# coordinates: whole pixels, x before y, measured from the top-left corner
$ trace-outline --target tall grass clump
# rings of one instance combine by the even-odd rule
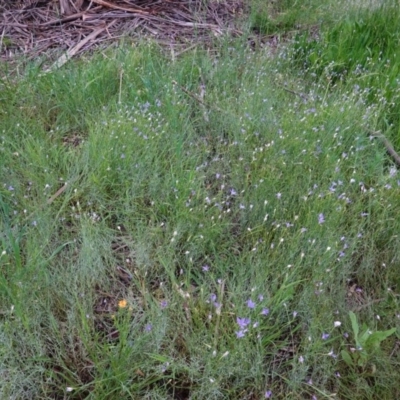
[[[333,25],[329,24],[322,28],[318,38],[305,34],[298,35],[294,46],[293,57],[295,64],[317,76],[328,80],[332,85],[339,84],[352,85],[355,91],[364,91],[369,104],[377,104],[381,111],[380,120],[380,127],[389,131],[396,144],[400,145],[399,124],[399,88],[400,54],[398,50],[400,41],[400,12],[396,1],[387,1],[379,4],[350,9],[347,16],[340,18],[338,22]]]
[[[263,52],[253,52],[239,40],[221,41],[215,54],[199,48],[182,53],[175,61],[152,43],[128,44],[65,65],[62,69],[46,74],[27,66],[23,73],[2,75],[0,95],[0,397],[12,399],[179,399],[332,398],[355,399],[398,398],[399,259],[400,191],[398,172],[380,144],[364,133],[375,128],[378,110],[369,108],[358,92],[330,91],[321,82],[311,83],[281,69],[277,60],[272,60]]]

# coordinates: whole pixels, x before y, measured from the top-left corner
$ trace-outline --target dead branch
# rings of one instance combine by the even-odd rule
[[[371,136],[374,137],[379,138],[385,147],[388,155],[389,155],[398,167],[400,167],[400,156],[395,150],[391,143],[388,140],[383,134],[375,133],[371,133]]]

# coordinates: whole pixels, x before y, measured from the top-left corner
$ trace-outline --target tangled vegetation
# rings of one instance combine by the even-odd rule
[[[284,38],[272,54],[268,45],[251,48],[246,37],[216,39],[211,48],[193,47],[175,57],[152,41],[129,42],[72,60],[60,68],[45,74],[37,62],[22,62],[17,72],[2,64],[0,90],[0,397],[12,399],[371,399],[395,399],[399,396],[399,344],[400,180],[395,156],[399,141],[396,113],[398,59],[395,52],[400,24],[392,24],[385,30],[372,28],[389,12],[397,22],[400,12],[387,6],[368,9],[337,1],[321,6],[311,1],[294,18],[290,35],[279,24],[286,10],[298,3],[287,1],[266,15],[277,23],[271,34]],[[262,20],[250,12],[246,28],[251,36]],[[303,32],[316,24],[315,36]],[[340,36],[346,28],[348,33],[344,42]]]

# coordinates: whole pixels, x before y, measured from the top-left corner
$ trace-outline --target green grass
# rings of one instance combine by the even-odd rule
[[[400,191],[398,172],[381,143],[367,133],[379,129],[382,107],[371,100],[365,90],[354,91],[352,81],[333,86],[322,78],[288,68],[294,60],[286,48],[273,59],[261,50],[254,52],[239,40],[220,42],[216,56],[198,49],[184,54],[173,63],[157,46],[146,43],[115,49],[73,62],[52,73],[44,75],[30,64],[18,76],[4,70],[0,84],[0,272],[0,397],[14,399],[263,399],[270,390],[276,399],[338,398],[343,399],[398,399],[399,363],[399,231]],[[203,102],[196,101],[202,83],[206,87]],[[397,331],[379,342],[392,327]]]
[[[344,82],[348,86],[353,85],[355,91],[364,91],[366,99],[372,104],[379,104],[381,109],[380,122],[380,128],[389,132],[396,145],[400,145],[399,126],[399,87],[400,55],[397,50],[400,42],[400,15],[398,11],[398,2],[389,0],[372,7],[362,7],[349,12],[346,17],[342,18],[333,25],[321,30],[321,39],[310,38],[309,34],[299,34],[297,38],[294,57],[298,65],[335,85]]]
[[[338,13],[342,13],[343,1],[329,2],[322,2],[314,0],[251,0],[249,3],[249,25],[252,30],[262,35],[281,36],[285,37],[294,35],[297,32],[314,27],[322,21],[327,22],[335,19]],[[347,3],[345,7],[350,7]]]

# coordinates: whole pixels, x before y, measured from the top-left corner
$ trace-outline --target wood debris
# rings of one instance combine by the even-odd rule
[[[11,60],[17,55],[23,55],[28,59],[36,59],[44,54],[57,59],[52,68],[59,67],[71,57],[99,45],[124,37],[138,38],[149,35],[164,44],[175,47],[178,53],[194,41],[198,42],[207,41],[214,36],[225,34],[237,35],[242,34],[235,24],[243,9],[244,0],[26,0],[14,1],[0,0],[0,60]]]

